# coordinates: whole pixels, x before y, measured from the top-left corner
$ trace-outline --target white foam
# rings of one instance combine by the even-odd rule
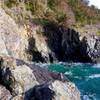
[[[68,72],[63,73],[66,75],[72,75],[72,72],[70,71]]]
[[[82,100],[91,100],[90,98],[91,96],[92,100],[97,100],[94,95],[83,95],[82,98]]]
[[[100,74],[95,74],[88,77],[92,79],[95,78],[99,78],[100,76]]]
[[[100,68],[100,62],[99,64],[96,64],[92,67],[96,68]]]
[[[84,95],[83,98],[83,100],[90,100],[88,96],[89,95]]]

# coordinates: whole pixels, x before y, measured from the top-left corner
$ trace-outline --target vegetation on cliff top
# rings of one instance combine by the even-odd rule
[[[70,5],[75,15],[77,23],[78,22],[84,24],[94,24],[98,22],[99,20],[100,22],[100,10],[98,9],[94,6],[88,6],[88,2],[89,4],[88,0],[67,0],[69,1],[69,5]]]
[[[78,25],[93,24],[98,23],[100,20],[100,10],[99,10],[95,7],[93,6],[89,7],[88,5],[88,1],[86,0],[4,0],[4,6],[5,6],[11,9],[11,8],[16,7],[20,7],[20,8],[25,10],[21,12],[22,14],[20,15],[25,16],[27,15],[25,15],[26,13],[24,12],[30,12],[30,15],[27,16],[31,16],[31,19],[39,19],[37,20],[41,22],[44,24],[49,22],[50,21],[54,22],[58,24],[66,26],[69,25]],[[26,18],[25,20],[29,18],[30,20],[30,17]]]

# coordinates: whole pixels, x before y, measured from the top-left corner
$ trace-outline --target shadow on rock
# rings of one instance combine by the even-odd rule
[[[59,61],[64,61],[79,62],[91,62],[91,58],[89,58],[87,51],[87,41],[83,41],[85,40],[83,39],[82,43],[79,38],[79,33],[77,32],[73,29],[67,28],[62,27],[64,26],[59,26],[53,23],[49,23],[49,24],[44,26],[45,35],[47,38],[47,42],[48,46],[52,52],[53,56],[52,57],[53,60],[56,59]]]
[[[54,91],[53,91],[49,88],[47,84],[42,84],[44,85],[38,85],[36,86],[32,89],[31,89],[25,93],[26,97],[25,95],[25,100],[28,98],[28,100],[53,100],[54,94],[55,94]],[[29,93],[30,93],[30,94],[29,95]]]
[[[0,59],[0,84],[1,84],[7,88],[11,93],[12,91],[11,85],[12,81],[12,78],[11,75],[12,77],[11,72],[9,68],[2,68],[4,67],[3,62],[4,64],[4,61],[1,57]]]
[[[28,54],[32,55],[32,61],[39,62],[45,62],[45,60],[42,56],[41,54],[37,49],[35,45],[35,39],[32,37],[31,36],[28,40],[28,50],[26,50]]]

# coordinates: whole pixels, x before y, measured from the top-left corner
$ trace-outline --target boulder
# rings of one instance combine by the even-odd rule
[[[80,95],[77,89],[74,84],[73,84],[70,82],[63,82],[56,80],[53,82],[51,82],[40,85],[34,87],[32,91],[30,96],[30,100],[80,100]]]
[[[62,82],[57,80],[53,82],[51,86],[51,89],[54,91],[56,91],[54,97],[54,99],[52,100],[80,100],[80,97],[78,92],[75,91],[78,91],[74,84],[70,82]]]
[[[40,67],[34,64],[30,64],[29,62],[25,62],[22,60],[9,57],[1,57],[0,64],[0,78],[1,82],[0,83],[6,87],[10,92],[12,95],[12,100],[30,100],[34,100],[35,97],[35,100],[62,100],[64,98],[66,100],[68,97],[68,100],[80,100],[80,93],[76,87],[68,80],[64,79],[63,75],[57,74],[59,73],[54,73]],[[9,100],[8,98],[7,100]]]
[[[8,89],[9,87],[10,92],[13,92],[14,96],[16,93],[17,95],[27,91],[29,89],[33,87],[39,83],[37,82],[35,77],[32,71],[28,66],[24,64],[20,66],[21,65],[17,66],[16,63],[16,61],[13,57],[11,62],[10,58],[11,59],[12,58],[8,57],[6,58],[8,59],[2,58],[2,62],[1,60],[2,63],[0,67],[0,73],[2,82]]]

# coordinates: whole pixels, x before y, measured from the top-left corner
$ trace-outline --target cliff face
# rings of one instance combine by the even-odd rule
[[[67,80],[65,80],[63,76],[55,73],[50,72],[40,67],[30,63],[30,61],[37,62],[48,62],[63,61],[84,62],[90,62],[99,61],[100,59],[100,38],[94,35],[95,36],[90,37],[90,34],[87,38],[87,34],[83,36],[82,34],[80,37],[80,31],[78,32],[73,29],[69,28],[65,28],[62,23],[56,23],[50,20],[49,21],[47,20],[42,19],[41,25],[36,23],[32,20],[32,15],[27,16],[28,12],[24,12],[25,16],[21,11],[26,11],[21,4],[19,10],[16,3],[16,7],[13,7],[9,9],[4,10],[4,9],[0,7],[0,61],[0,99],[3,100],[57,100],[80,100],[80,94],[76,87],[75,87],[73,83],[72,83]],[[62,15],[60,11],[61,15],[57,17],[58,21],[64,20],[66,24],[67,22],[71,24],[75,22],[75,17],[71,9],[67,3],[63,1],[54,9],[64,11]],[[51,12],[54,14],[55,13],[50,10],[50,11],[46,16],[50,16]],[[24,19],[24,17],[31,17],[30,20]],[[44,10],[43,11],[39,17],[44,16]],[[68,15],[64,12],[68,11],[69,9],[70,11]],[[54,18],[55,21],[55,17],[51,16],[50,19]],[[66,18],[64,19],[65,14],[68,17]],[[40,7],[43,6],[39,2]],[[38,14],[41,12],[40,8]],[[69,19],[70,17],[71,16],[72,19]],[[10,3],[8,2],[7,6]],[[15,3],[11,4],[14,5]],[[47,6],[46,4],[44,7]],[[35,21],[37,21],[36,18]]]
[[[43,26],[37,25],[31,22],[30,22],[26,25],[20,25],[16,24],[14,20],[7,14],[6,14],[4,10],[0,8],[0,45],[1,52],[0,53],[2,55],[8,55],[13,57],[18,58],[25,60],[39,62],[48,62],[61,61],[88,62],[95,62],[99,61],[100,57],[100,53],[99,44],[100,42],[99,37],[96,36],[95,33],[91,35],[90,36],[88,32],[88,36],[83,30],[83,34],[80,30],[77,30],[81,33],[79,33],[73,29],[67,28],[65,28],[62,26],[57,25],[53,23],[52,22],[48,24]]]
[[[88,55],[91,59],[92,61],[96,62],[100,62],[100,48],[99,50],[100,46],[100,35],[99,37],[100,24],[95,24],[97,25],[85,25],[84,27],[78,28],[77,27],[77,31],[78,31],[80,35],[80,39],[82,42],[83,44],[84,42],[84,40],[87,46],[86,51]]]
[[[0,56],[0,100],[47,100],[67,100],[80,100],[80,94],[78,90],[73,83],[70,82],[64,79],[62,75],[50,72],[49,71],[42,68],[33,64],[29,64],[31,63],[26,61],[26,60],[30,60],[40,62],[38,61],[44,62],[48,62],[50,58],[49,55],[52,52],[48,46],[48,45],[47,41],[46,43],[47,37],[37,32],[41,29],[41,27],[33,24],[30,24],[26,26],[20,26],[19,28],[19,25],[15,23],[15,21],[7,14],[5,12],[1,7],[0,9]]]
[[[44,38],[43,35],[38,33],[37,31],[39,30],[39,26],[37,26],[33,24],[30,23],[29,25],[25,26],[18,26],[15,22],[10,16],[6,14],[4,10],[0,8],[0,45],[1,43],[0,47],[1,51],[0,54],[3,55],[8,55],[16,58],[20,58],[25,60],[29,59],[27,60],[39,61],[43,62],[49,58],[48,56],[49,48],[48,49],[47,44],[45,40],[45,36]],[[47,57],[47,59],[44,58]]]
[[[18,57],[19,53],[18,55],[19,52],[17,51],[21,51],[20,44],[21,46],[21,39],[20,34],[21,32],[18,28],[18,26],[15,22],[10,16],[6,14],[4,10],[0,8],[0,45],[1,43],[0,47],[1,51],[0,54],[5,55],[9,55],[13,56]]]

